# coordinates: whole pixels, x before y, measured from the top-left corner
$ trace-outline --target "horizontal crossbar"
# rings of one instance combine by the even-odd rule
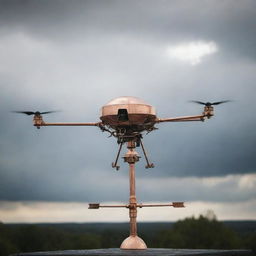
[[[136,206],[141,208],[144,207],[159,207],[172,206],[170,207],[178,208],[185,207],[184,204],[184,202],[172,202],[174,203],[164,204],[139,204]]]
[[[142,208],[145,207],[169,207],[180,208],[185,207],[184,202],[171,202],[173,203],[165,204],[136,204],[136,207]],[[92,209],[107,208],[128,208],[132,207],[129,204],[125,205],[101,205],[98,203],[90,203],[88,209]],[[134,205],[132,206],[133,208],[134,206]]]

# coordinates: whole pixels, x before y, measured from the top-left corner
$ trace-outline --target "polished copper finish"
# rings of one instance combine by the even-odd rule
[[[102,107],[101,112],[101,120],[107,120],[109,116],[115,116],[118,114],[118,110],[121,109],[127,109],[128,113],[128,114],[137,115],[143,115],[156,116],[156,113],[155,108],[150,105],[144,101],[136,97],[121,97],[114,99]],[[112,119],[110,119],[111,123]],[[142,123],[137,123],[140,124]]]
[[[112,129],[120,129],[125,130],[125,133],[130,133],[134,131],[141,132],[145,130],[151,129],[154,125],[156,118],[156,113],[155,108],[138,98],[134,97],[121,97],[114,99],[102,107],[101,111],[101,115],[100,119],[102,120],[103,125],[110,127]],[[125,111],[127,114],[126,119],[120,119],[119,111]]]

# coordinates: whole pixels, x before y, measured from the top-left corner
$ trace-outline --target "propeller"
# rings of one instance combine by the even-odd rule
[[[56,112],[59,112],[57,111],[49,111],[43,112],[35,111],[37,112],[29,111],[11,111],[14,113],[19,113],[29,115],[37,115],[38,116],[44,114],[48,114]]]
[[[209,107],[213,105],[217,105],[225,103],[230,102],[230,100],[225,100],[223,101],[214,102],[210,103],[212,102],[208,102],[194,101],[190,101],[198,104],[204,105],[208,107]]]

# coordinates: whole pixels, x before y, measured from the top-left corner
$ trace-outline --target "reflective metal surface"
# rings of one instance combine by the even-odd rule
[[[102,120],[104,124],[114,127],[122,125],[130,126],[131,125],[138,125],[142,126],[151,122],[155,122],[156,118],[156,112],[154,107],[142,100],[136,97],[127,96],[119,97],[112,100],[102,107],[101,111],[101,115],[100,119]],[[118,119],[119,110],[127,110],[128,117],[126,121]]]
[[[143,100],[137,97],[131,96],[120,96],[122,97],[115,98],[108,102],[105,106],[112,105],[129,104],[135,104],[150,105],[147,103]]]

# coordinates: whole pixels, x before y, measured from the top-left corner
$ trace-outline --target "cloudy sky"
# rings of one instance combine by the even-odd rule
[[[71,221],[75,222],[124,221],[128,219],[127,210],[87,210],[87,202],[128,202],[128,174],[126,164],[120,161],[121,167],[119,173],[110,167],[117,151],[116,140],[94,127],[45,127],[39,130],[33,127],[31,117],[10,113],[14,110],[27,110],[38,111],[58,110],[62,111],[44,117],[45,121],[86,122],[99,121],[100,107],[117,96],[137,96],[156,107],[159,118],[198,114],[202,113],[202,107],[188,101],[193,100],[207,101],[232,100],[230,103],[216,106],[214,118],[203,123],[167,123],[158,125],[159,130],[144,136],[144,143],[155,168],[148,170],[144,169],[144,158],[139,162],[137,168],[137,197],[139,202],[153,202],[186,201],[186,209],[141,209],[139,215],[139,221],[164,221],[175,220],[213,209],[219,219],[256,219],[256,125],[254,112],[256,71],[256,4],[255,0],[233,1],[229,0],[111,1],[58,1],[0,0],[0,222],[40,222]]]

